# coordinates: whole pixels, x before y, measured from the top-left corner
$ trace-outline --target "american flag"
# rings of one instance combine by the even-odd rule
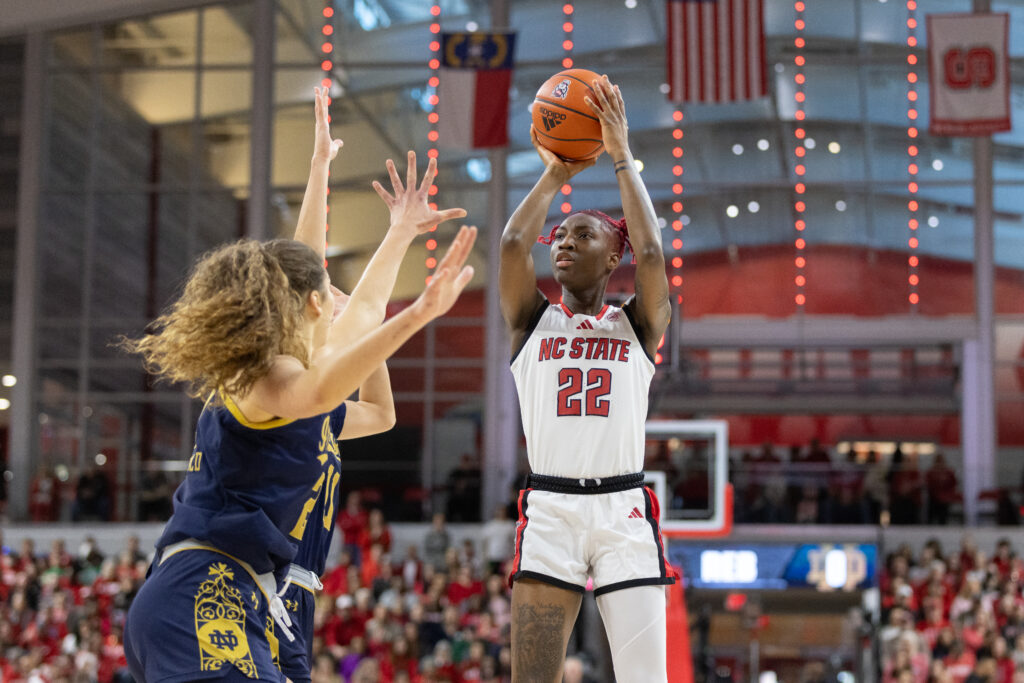
[[[697,102],[714,103],[747,100],[765,96],[767,92],[763,0],[667,0],[667,69],[670,100],[674,102]]]

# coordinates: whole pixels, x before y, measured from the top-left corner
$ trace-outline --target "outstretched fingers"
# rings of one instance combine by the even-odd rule
[[[372,182],[372,187],[386,204],[390,207],[397,199],[389,193],[377,180]]]
[[[431,157],[428,162],[428,166],[423,179],[422,184],[419,188],[421,192],[427,192],[435,179],[437,174],[437,165],[436,158]]]
[[[386,162],[386,166],[392,185],[395,195],[398,196],[404,192],[404,187],[393,160],[389,159]]]
[[[436,212],[436,223],[440,223],[448,220],[466,217],[467,214],[466,210],[461,208],[454,208],[450,209],[447,209]]]
[[[459,270],[465,262],[471,251],[477,235],[477,228],[474,226],[462,226],[439,265],[438,270],[446,269],[451,272],[455,272]]]
[[[406,187],[414,191],[417,187],[416,155],[414,151],[410,150],[407,155],[407,174]]]

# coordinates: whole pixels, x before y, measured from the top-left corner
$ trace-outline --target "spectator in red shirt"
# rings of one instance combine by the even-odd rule
[[[455,581],[451,582],[447,589],[447,597],[449,605],[461,606],[464,601],[475,595],[483,596],[484,592],[483,583],[473,577],[471,567],[464,565],[458,569]]]
[[[392,536],[380,509],[374,508],[369,513],[365,527],[360,530],[358,542],[363,557],[368,554],[372,545],[377,544],[381,546],[383,553],[389,553],[392,541]]]
[[[348,571],[350,567],[350,556],[347,550],[343,549],[338,558],[338,564],[328,570],[322,578],[323,590],[325,594],[336,597],[337,596],[349,592],[348,579]]]
[[[360,534],[368,525],[368,515],[362,506],[359,491],[353,491],[348,494],[345,507],[340,512],[337,521],[337,526],[343,536],[343,543],[353,562],[357,566],[361,564],[360,548],[359,544]]]

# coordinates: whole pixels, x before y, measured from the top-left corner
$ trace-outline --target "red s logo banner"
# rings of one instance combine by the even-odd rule
[[[996,80],[996,54],[990,47],[973,47],[965,51],[957,46],[946,51],[943,57],[944,69],[944,82],[950,88],[956,90],[962,90],[974,87],[987,88],[993,85]]]

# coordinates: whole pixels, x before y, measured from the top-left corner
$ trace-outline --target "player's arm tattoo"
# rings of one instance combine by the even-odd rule
[[[564,648],[564,624],[566,617],[566,610],[562,605],[522,605],[518,608],[513,633],[514,673],[514,681],[536,683],[560,680],[560,674],[565,655]]]

